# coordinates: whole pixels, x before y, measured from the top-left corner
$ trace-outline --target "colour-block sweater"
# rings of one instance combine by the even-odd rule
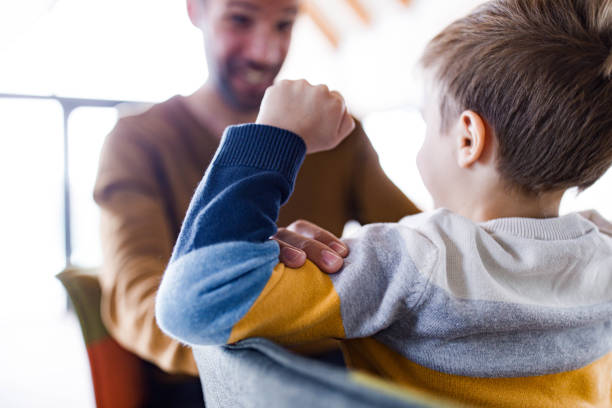
[[[160,331],[155,321],[155,295],[178,235],[192,197],[219,145],[221,137],[204,124],[188,107],[185,97],[176,96],[139,114],[121,118],[106,139],[100,159],[94,197],[101,210],[101,237],[104,260],[100,275],[102,292],[101,313],[106,328],[123,347],[168,372],[198,374],[191,350]],[[277,226],[283,227],[302,217],[340,236],[346,222],[353,219],[363,224],[377,222],[393,222],[419,211],[383,172],[376,153],[359,122],[354,130],[336,149],[311,155],[304,160],[291,197],[279,211]],[[326,344],[300,346],[300,351],[316,351]],[[312,196],[320,197],[317,201],[309,200]]]
[[[160,327],[171,336],[191,345],[232,343],[248,337],[266,337],[285,345],[325,338],[340,338],[349,365],[413,387],[474,405],[525,407],[530,406],[610,406],[612,402],[612,241],[609,224],[576,214],[546,219],[507,218],[477,223],[443,209],[404,218],[400,223],[367,225],[345,241],[351,249],[342,271],[332,275],[322,273],[310,262],[295,271],[278,263],[279,245],[267,239],[274,233],[278,209],[289,197],[306,148],[302,140],[291,132],[267,126],[245,125],[228,129],[208,171],[193,198],[157,296],[156,313]]]

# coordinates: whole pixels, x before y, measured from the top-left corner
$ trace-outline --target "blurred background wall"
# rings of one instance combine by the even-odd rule
[[[94,105],[105,105],[104,101],[160,102],[176,94],[191,94],[208,76],[199,32],[189,24],[183,0],[1,0],[0,5],[0,203],[0,245],[2,256],[0,279],[0,321],[3,327],[0,345],[0,407],[86,407],[94,405],[85,351],[75,318],[66,311],[66,296],[54,277],[66,264],[65,238],[64,169],[68,169],[71,263],[94,267],[101,262],[98,233],[98,211],[91,196],[101,144],[120,114],[128,114],[130,109],[95,106],[79,107],[51,97],[87,99]],[[426,129],[418,113],[421,86],[414,66],[427,40],[448,23],[481,2],[476,0],[359,0],[312,0],[309,13],[298,20],[289,57],[280,77],[285,78],[305,78],[314,83],[325,83],[343,93],[352,111],[361,118],[388,174],[408,196],[424,208],[432,206],[413,162]],[[572,191],[564,198],[562,212],[595,207],[605,216],[612,219],[612,175],[610,171],[601,181],[578,197]]]

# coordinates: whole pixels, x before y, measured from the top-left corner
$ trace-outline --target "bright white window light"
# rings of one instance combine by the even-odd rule
[[[567,191],[562,200],[560,212],[563,214],[570,212],[594,209],[607,219],[612,221],[612,197],[610,193],[612,190],[612,168],[591,187],[579,194],[577,192],[575,188]]]
[[[390,179],[420,208],[424,210],[433,209],[432,199],[424,185],[416,164],[416,157],[425,137],[426,126],[418,110],[408,108],[370,114],[363,121],[363,126],[379,156],[381,166]]]
[[[35,277],[49,276],[60,271],[64,264],[63,229],[63,173],[62,165],[63,143],[62,109],[56,101],[25,99],[0,99],[0,183],[3,197],[0,206],[0,223],[2,230],[0,234],[0,245],[3,255],[3,271],[11,271],[2,274],[3,279],[10,279],[0,284],[0,294],[6,291],[13,292],[12,283],[31,282]],[[0,313],[5,312],[11,313],[14,308],[0,308]]]
[[[5,6],[3,0],[0,15],[0,21],[11,20],[12,31],[0,39],[0,59],[3,63],[0,78],[0,93],[55,94],[60,96],[149,101],[161,101],[177,93],[192,93],[204,80],[207,72],[200,33],[192,26],[187,17],[185,2],[136,0],[60,0],[48,3],[48,7],[24,7],[31,1],[9,0],[10,6]]]
[[[83,107],[73,111],[68,122],[69,136],[69,164],[71,205],[72,247],[72,261],[76,266],[100,266],[102,261],[99,226],[100,210],[93,199],[93,189],[97,173],[98,161],[103,143],[106,136],[112,129],[117,119],[117,110],[113,108],[103,108]]]

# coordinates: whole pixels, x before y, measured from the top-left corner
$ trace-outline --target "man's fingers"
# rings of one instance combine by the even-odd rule
[[[334,273],[340,270],[343,264],[343,258],[333,248],[323,243],[316,240],[285,229],[280,229],[272,238],[276,240],[281,246],[281,261],[291,267],[299,267],[304,263],[306,257],[318,267],[322,271],[328,273]],[[289,251],[289,248],[303,251],[305,255],[300,265],[297,258],[289,263],[283,261],[284,251]]]
[[[340,239],[330,232],[310,222],[303,220],[298,220],[289,225],[286,230],[294,232],[302,236],[310,238],[324,244],[335,251],[335,252],[344,257],[348,256],[349,249]],[[287,239],[292,239],[296,235],[290,235]],[[293,245],[298,246],[299,242],[294,242]]]
[[[294,247],[290,245],[283,241],[273,237],[273,239],[279,243],[280,249],[280,254],[279,259],[282,263],[291,268],[298,268],[304,265],[307,258],[306,254],[304,251]]]

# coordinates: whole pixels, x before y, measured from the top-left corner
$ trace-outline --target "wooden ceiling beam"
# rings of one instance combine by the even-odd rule
[[[302,10],[314,23],[318,27],[334,48],[338,48],[340,40],[339,35],[333,27],[331,23],[325,18],[323,14],[317,6],[311,1],[306,1],[302,3]]]
[[[372,18],[369,12],[368,12],[360,1],[361,0],[345,0],[346,2],[349,6],[356,14],[363,23],[369,25],[371,22]]]
[[[340,41],[340,36],[332,22],[326,18],[320,7],[316,5],[314,0],[306,0],[301,3],[301,9],[313,22],[331,44],[334,48],[338,48]],[[344,0],[348,6],[364,24],[369,25],[372,23],[372,15],[363,5],[361,0]],[[413,0],[398,0],[403,6],[410,6]]]

